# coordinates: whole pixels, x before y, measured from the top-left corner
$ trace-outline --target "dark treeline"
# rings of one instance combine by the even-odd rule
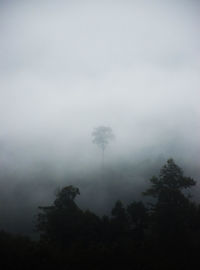
[[[184,176],[182,171],[171,158],[162,168],[158,177],[151,177],[149,188],[143,192],[144,198],[149,198],[148,202],[132,200],[131,204],[125,205],[119,200],[114,205],[109,216],[100,217],[89,210],[84,211],[76,204],[75,199],[80,193],[78,187],[68,186],[58,191],[53,204],[48,206],[40,206],[36,224],[36,228],[41,238],[37,241],[32,241],[28,237],[12,235],[3,231],[0,232],[0,269],[40,269],[75,269],[85,267],[89,269],[105,269],[117,266],[122,269],[136,269],[140,270],[147,269],[191,269],[200,265],[198,256],[200,251],[200,206],[192,200],[189,189],[197,184],[192,178]]]

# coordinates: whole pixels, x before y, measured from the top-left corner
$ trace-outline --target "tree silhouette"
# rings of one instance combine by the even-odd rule
[[[148,214],[147,209],[144,204],[143,202],[139,201],[140,202],[134,201],[132,203],[127,206],[127,210],[129,217],[130,228],[135,240],[142,240],[144,236],[144,231],[147,226],[148,220]]]
[[[37,250],[36,261],[38,265],[45,262],[44,266],[49,269],[52,265],[56,265],[59,269],[63,268],[75,269],[77,264],[87,266],[87,269],[94,269],[107,268],[108,265],[123,265],[123,269],[172,269],[181,270],[194,268],[197,261],[200,248],[200,206],[190,200],[185,190],[195,185],[195,181],[191,178],[184,176],[182,169],[178,167],[172,159],[169,159],[166,164],[162,168],[158,177],[154,177],[150,179],[151,185],[143,194],[153,197],[151,200],[151,207],[141,201],[134,201],[126,206],[119,200],[115,203],[110,216],[104,216],[101,218],[89,210],[81,210],[75,202],[76,196],[79,195],[79,189],[73,186],[69,186],[65,187],[58,192],[52,205],[45,207],[40,207],[41,212],[38,216],[38,227],[41,237],[36,250],[33,250],[33,257]],[[33,259],[32,254],[27,251],[28,257]],[[2,252],[6,248],[3,242],[2,247]]]
[[[62,189],[57,193],[56,198],[52,206],[38,207],[41,211],[38,216],[37,224],[37,228],[40,233],[41,239],[63,247],[70,245],[74,241],[79,238],[78,232],[80,232],[81,224],[83,213],[83,211],[78,207],[74,201],[76,196],[80,194],[78,188],[71,186],[67,186]]]
[[[157,200],[152,205],[152,214],[154,221],[155,229],[158,233],[161,238],[167,241],[172,239],[178,243],[177,237],[182,238],[183,232],[187,227],[189,222],[188,218],[189,210],[191,207],[191,203],[189,199],[185,194],[184,190],[191,187],[195,185],[196,183],[192,178],[184,176],[182,169],[177,166],[173,160],[174,159],[169,159],[166,165],[161,169],[159,177],[153,177],[149,180],[152,184],[150,188],[142,194],[153,197]]]
[[[71,185],[65,187],[57,193],[56,198],[55,202],[54,200],[54,205],[58,208],[68,207],[72,205],[75,205],[74,200],[78,194],[79,196],[80,194],[79,189]]]
[[[114,135],[111,128],[109,127],[104,126],[100,126],[96,128],[95,128],[93,132],[92,133],[93,139],[93,143],[94,143],[101,148],[102,152],[102,169],[104,166],[104,152],[106,148],[110,141],[114,139]]]
[[[114,237],[114,238],[118,238],[122,236],[127,232],[128,228],[128,219],[126,210],[123,204],[119,199],[115,204],[112,210],[111,211],[112,216],[111,223],[112,229],[112,233]]]

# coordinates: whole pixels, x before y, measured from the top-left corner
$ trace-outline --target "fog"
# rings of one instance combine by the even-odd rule
[[[159,1],[127,1],[36,1],[10,1],[0,0],[0,189],[0,226],[5,229],[25,232],[29,231],[37,211],[37,206],[52,202],[56,189],[70,183],[80,186],[81,196],[78,203],[84,208],[92,208],[99,213],[106,212],[115,199],[121,199],[127,202],[134,190],[136,198],[151,175],[156,174],[169,157],[173,157],[186,173],[197,179],[200,174],[199,165],[200,145],[199,141],[200,125],[199,88],[200,84],[199,69],[200,65],[199,48],[199,17],[200,5],[198,1],[191,0]],[[92,143],[92,130],[101,125],[110,126],[115,134],[115,140],[110,143],[105,152],[105,174],[103,179],[100,171],[101,155],[100,149]],[[94,203],[90,207],[91,199]]]

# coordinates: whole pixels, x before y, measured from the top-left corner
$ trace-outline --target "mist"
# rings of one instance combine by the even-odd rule
[[[70,184],[79,185],[81,193],[79,204],[86,209],[90,201],[94,201],[93,210],[101,214],[107,211],[116,199],[120,198],[127,202],[134,192],[136,197],[140,195],[149,178],[154,174],[158,174],[160,168],[169,157],[173,157],[186,173],[197,180],[200,175],[199,164],[200,146],[199,142],[200,126],[199,87],[200,83],[199,74],[199,16],[200,6],[198,1],[189,0],[161,1],[81,1],[8,1],[0,0],[0,189],[0,203],[1,227],[10,230],[28,232],[32,230],[34,217],[38,206],[50,203],[53,199],[57,188]],[[111,127],[116,139],[109,144],[105,152],[105,176],[102,180],[100,169],[101,157],[100,149],[92,143],[92,130],[102,125]]]

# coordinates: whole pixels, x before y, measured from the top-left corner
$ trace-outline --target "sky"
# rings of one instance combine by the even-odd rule
[[[200,90],[200,78],[199,74],[200,62],[199,14],[200,10],[200,2],[195,0],[147,0],[86,1],[18,0],[0,0],[0,164],[2,179],[6,172],[10,180],[0,180],[1,187],[10,186],[29,176],[28,183],[38,173],[49,170],[56,176],[63,176],[66,170],[72,174],[81,174],[98,166],[100,159],[100,150],[92,143],[91,132],[100,125],[112,127],[116,139],[106,148],[106,162],[111,165],[117,162],[125,163],[131,160],[136,164],[142,160],[174,157],[188,172],[196,176],[200,175],[199,168],[200,145],[199,141],[200,129],[200,108],[199,104]]]

